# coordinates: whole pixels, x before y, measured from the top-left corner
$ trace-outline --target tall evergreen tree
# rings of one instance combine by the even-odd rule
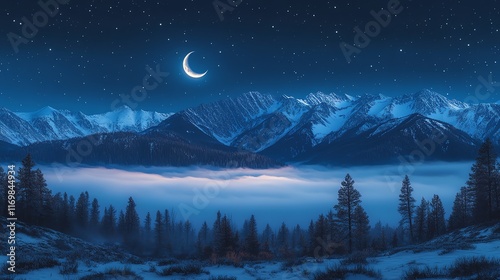
[[[490,139],[486,139],[486,141],[481,145],[476,160],[471,169],[467,183],[468,187],[471,189],[474,196],[474,209],[473,213],[475,221],[479,222],[494,219],[495,205],[496,198],[494,198],[496,185],[495,185],[497,173],[496,164],[496,154]]]
[[[75,213],[76,223],[78,230],[77,232],[81,232],[83,230],[87,230],[88,228],[89,218],[89,197],[88,192],[82,192],[79,197],[76,203],[75,209]]]
[[[159,209],[156,213],[155,224],[154,228],[155,238],[155,246],[156,250],[155,254],[161,256],[162,249],[164,248],[164,223],[162,215]]]
[[[36,208],[40,207],[40,198],[36,196],[34,181],[35,181],[33,167],[36,165],[32,159],[30,154],[26,154],[28,155],[22,160],[22,165],[17,173],[17,178],[19,181],[17,188],[17,196],[16,202],[18,210],[19,215],[19,219],[23,220],[28,223],[34,223],[34,213],[39,214],[35,211],[41,210]]]
[[[328,244],[329,240],[328,233],[329,233],[329,229],[327,220],[323,214],[320,214],[314,226],[314,233],[315,249],[314,253],[318,255],[317,257],[322,256],[320,257],[325,257],[329,255],[329,251],[330,249]]]
[[[355,209],[353,219],[353,229],[354,227],[353,233],[356,244],[357,250],[362,250],[368,248],[368,239],[370,228],[369,218],[367,214],[361,205],[357,205]]]
[[[53,214],[50,220],[47,225],[49,227],[58,231],[62,231],[62,225],[64,209],[64,202],[62,194],[59,192],[52,197],[52,201],[50,203],[52,204]]]
[[[140,239],[140,220],[136,210],[136,205],[132,197],[129,197],[128,202],[125,213],[124,219],[125,224],[124,241],[125,245],[134,251],[138,250],[140,248],[140,244],[138,244]]]
[[[203,257],[205,258],[209,258],[212,254],[212,249],[210,246],[210,238],[209,233],[210,235],[210,230],[207,223],[205,221],[202,225],[198,234],[197,246],[199,254]]]
[[[119,217],[118,216],[117,231],[118,233],[124,242],[125,238],[127,229],[125,217],[123,210],[120,210]]]
[[[102,231],[104,236],[109,239],[113,239],[116,235],[117,231],[116,219],[117,219],[116,215],[116,211],[112,204],[107,208],[105,208],[105,212],[104,213],[101,224]],[[124,224],[124,220],[122,221]],[[123,218],[124,219],[124,215]]]
[[[143,242],[146,249],[146,250],[150,250],[151,249],[153,245],[152,230],[152,221],[151,217],[150,212],[147,212],[144,222]]]
[[[225,215],[221,219],[220,223],[219,234],[218,239],[220,240],[217,242],[219,247],[216,249],[218,249],[217,254],[220,256],[224,256],[229,252],[233,251],[235,248],[235,240],[233,232],[229,218]]]
[[[261,241],[262,251],[267,253],[271,253],[271,250],[274,246],[273,242],[274,238],[274,233],[272,229],[269,224],[266,224],[266,226],[262,234]]]
[[[426,240],[428,235],[428,210],[429,206],[427,201],[423,197],[420,204],[416,209],[415,224],[415,232],[416,238],[418,242],[422,242]]]
[[[317,246],[317,242],[315,232],[315,225],[312,219],[309,224],[308,231],[307,230],[308,236],[308,249],[309,255],[313,257],[318,257],[316,256],[315,255],[315,251]]]
[[[60,230],[65,233],[69,233],[71,230],[72,221],[70,205],[67,193],[65,192],[63,195],[63,206],[60,220],[61,228]]]
[[[281,257],[287,257],[289,254],[289,230],[285,223],[283,222],[280,227],[276,238],[276,244],[278,252]]]
[[[167,252],[171,252],[172,248],[170,247],[173,245],[171,245],[173,233],[173,229],[172,220],[170,216],[170,213],[167,208],[164,211],[164,223],[165,227],[164,243],[165,249]]]
[[[356,208],[361,202],[360,198],[361,196],[359,192],[354,188],[354,181],[348,173],[344,180],[341,184],[341,187],[338,192],[338,204],[334,206],[337,212],[337,216],[339,220],[340,224],[345,232],[347,232],[348,243],[348,247],[349,253],[352,253],[353,243],[353,222],[354,212]]]
[[[37,225],[46,225],[51,219],[53,215],[51,202],[52,198],[51,192],[48,188],[41,170],[34,170],[35,163],[32,159],[29,153],[22,161],[22,165],[17,173],[18,185],[17,184],[16,202],[18,210],[19,218],[29,223]]]
[[[452,230],[462,228],[468,226],[470,223],[472,215],[471,210],[471,203],[472,203],[470,198],[468,189],[466,187],[462,187],[456,195],[453,205],[452,212],[450,216],[448,226],[449,230]]]
[[[216,215],[216,220],[214,221],[213,228],[213,244],[214,250],[219,256],[222,251],[223,251],[221,241],[221,234],[222,236],[221,229],[221,213],[219,210]]]
[[[414,242],[414,237],[413,220],[415,205],[415,200],[412,195],[413,191],[413,187],[412,187],[408,176],[405,177],[402,183],[401,191],[399,197],[399,204],[398,211],[401,215],[400,225],[405,229],[407,225],[408,233],[409,231],[410,242]]]
[[[257,227],[256,221],[254,215],[251,215],[250,219],[248,223],[248,231],[246,236],[245,237],[245,248],[247,252],[251,255],[256,256],[259,254],[259,245]]]
[[[45,226],[51,226],[55,215],[52,205],[52,197],[51,190],[47,186],[46,181],[42,172],[39,168],[33,172],[34,178],[34,184],[33,188],[35,193],[36,203],[36,213],[34,213],[35,220],[34,221],[35,224]]]
[[[443,234],[446,232],[445,213],[444,208],[440,199],[438,195],[434,195],[430,203],[430,211],[428,219],[429,228],[428,231],[429,235],[429,239]]]
[[[192,253],[192,250],[189,248],[192,248],[194,243],[193,241],[194,237],[193,227],[190,221],[189,220],[186,220],[185,224],[184,222],[184,235],[186,250],[186,252],[191,253]]]
[[[98,230],[100,222],[100,207],[97,198],[94,198],[92,201],[90,213],[90,219],[89,221],[90,225],[90,229],[95,232]]]

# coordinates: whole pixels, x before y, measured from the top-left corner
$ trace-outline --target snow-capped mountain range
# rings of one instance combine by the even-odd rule
[[[153,126],[157,125],[173,114],[142,111],[134,111],[127,106],[123,106],[113,111],[104,114],[86,115],[80,112],[75,113],[65,110],[57,110],[51,107],[46,107],[34,112],[19,112],[15,113],[4,108],[0,108],[0,140],[13,144],[21,146],[43,141],[68,139],[98,133],[106,133],[122,131],[135,132],[139,132]]]
[[[139,111],[132,111],[128,106],[105,114],[88,116],[84,114],[58,110],[48,107],[34,113],[15,113],[0,108],[0,140],[17,145],[24,145],[47,140],[63,140],[97,133],[124,132],[135,132],[140,137],[158,137],[164,133],[165,137],[175,135],[176,139],[195,144],[215,142],[228,147],[262,154],[281,161],[330,162],[354,161],[357,156],[366,162],[382,160],[410,154],[429,141],[438,141],[435,149],[427,157],[441,160],[468,159],[475,155],[478,143],[489,137],[497,145],[500,141],[500,103],[471,104],[452,99],[426,89],[416,93],[393,97],[378,95],[353,96],[336,94],[312,93],[302,99],[284,95],[277,97],[256,92],[245,93],[235,98],[230,98],[192,108],[173,114]],[[440,143],[436,138],[443,139]]]
[[[406,130],[414,136],[407,139],[408,145],[417,147],[418,142],[424,141],[434,131],[440,132],[448,138],[457,140],[466,146],[475,146],[479,142],[489,137],[497,144],[500,139],[500,104],[469,104],[452,99],[428,90],[423,90],[417,93],[394,97],[367,95],[355,97],[347,95],[312,93],[302,100],[284,95],[277,98],[255,92],[248,93],[233,99],[228,99],[179,112],[186,116],[193,124],[225,145],[236,147],[277,157],[284,160],[303,157],[307,154],[315,153],[315,147],[335,146],[343,141],[353,142],[362,138],[365,143],[370,139],[386,135],[402,139]],[[419,127],[402,127],[400,131],[388,133],[394,128],[402,124],[411,125]],[[415,139],[416,130],[423,132]],[[387,147],[396,151],[398,147]],[[415,119],[425,119],[424,123]]]

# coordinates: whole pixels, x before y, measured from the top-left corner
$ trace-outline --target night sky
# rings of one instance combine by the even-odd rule
[[[136,109],[171,112],[250,91],[299,97],[318,91],[360,95],[365,93],[395,96],[428,88],[460,100],[471,94],[480,83],[478,76],[500,80],[499,48],[500,42],[500,2],[495,0],[477,1],[417,1],[401,0],[397,13],[359,53],[350,57],[350,64],[339,46],[343,42],[353,46],[357,26],[364,32],[366,24],[375,20],[372,11],[388,10],[389,1],[298,1],[222,0],[217,2],[219,9],[232,8],[219,17],[213,0],[143,1],[96,0],[80,1],[58,0],[58,14],[48,15],[36,1],[19,0],[3,3],[0,28],[3,38],[0,45],[0,106],[15,111],[32,111],[48,105],[56,108],[93,113],[105,112],[120,104],[120,94],[130,96],[132,89],[143,85],[143,78],[148,75],[147,66],[170,74],[161,78],[162,83],[147,91],[144,99],[134,103]],[[190,58],[190,65],[195,72],[209,71],[202,79],[192,79],[182,69],[182,58],[191,51],[195,51]],[[32,23],[34,13],[40,26],[33,38],[23,38],[23,16]],[[492,101],[500,99],[499,89]],[[151,76],[148,86],[157,83]]]

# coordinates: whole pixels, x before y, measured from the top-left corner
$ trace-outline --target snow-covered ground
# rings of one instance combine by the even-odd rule
[[[339,265],[342,259],[326,259],[319,262],[312,258],[305,259],[301,265],[284,268],[282,261],[257,262],[247,263],[239,267],[228,265],[212,265],[206,262],[203,266],[204,273],[197,275],[183,275],[161,276],[156,273],[172,266],[181,266],[193,263],[189,261],[173,261],[178,263],[170,265],[158,265],[158,261],[146,261],[141,264],[132,264],[125,261],[127,254],[117,253],[115,257],[123,259],[101,263],[90,260],[78,260],[78,273],[69,275],[60,275],[60,266],[32,271],[25,274],[18,274],[14,279],[79,279],[85,276],[108,272],[113,269],[120,270],[128,270],[145,279],[185,279],[204,280],[221,276],[234,277],[241,280],[274,279],[292,280],[305,279],[313,279],[316,273],[324,271],[329,267]],[[367,259],[368,263],[366,266],[382,273],[382,279],[402,279],[403,273],[411,267],[435,267],[442,268],[449,267],[459,258],[463,257],[484,256],[488,258],[500,258],[500,223],[490,227],[474,227],[448,234],[423,244],[400,249]],[[92,244],[49,230],[46,232],[42,232],[39,237],[30,236],[24,233],[17,235],[19,247],[31,248],[35,255],[45,253],[47,248],[36,250],[54,241],[62,239],[73,247],[79,246],[82,250],[92,250]],[[111,254],[105,248],[96,246],[93,250],[99,254],[106,255]],[[350,275],[345,279],[374,279],[363,275]],[[98,278],[100,279],[139,279],[114,274],[111,278]],[[6,263],[7,259],[4,253],[0,258],[1,263]],[[54,257],[61,253],[62,249],[54,249]],[[15,266],[22,267],[23,263],[19,261]],[[455,244],[457,248],[470,248],[468,249],[451,249]],[[62,263],[66,262],[62,258],[56,257]],[[462,247],[459,242],[468,245]]]

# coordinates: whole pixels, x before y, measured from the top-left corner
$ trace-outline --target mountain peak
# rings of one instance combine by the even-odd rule
[[[45,106],[39,110],[34,112],[35,115],[49,115],[53,114],[53,113],[58,111],[58,110],[50,106]]]
[[[428,89],[423,89],[413,94],[414,97],[432,97],[445,98],[444,96],[438,93]]]
[[[315,93],[311,93],[306,96],[305,101],[309,104],[313,105],[317,105],[321,103],[325,103],[334,106],[338,105],[340,103],[348,101],[352,101],[354,98],[350,96],[345,95],[339,95],[335,93],[331,93],[327,94],[319,91]]]

